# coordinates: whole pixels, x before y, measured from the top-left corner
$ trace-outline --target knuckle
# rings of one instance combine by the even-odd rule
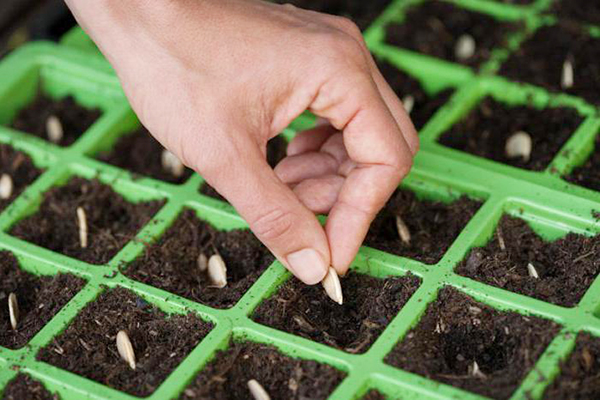
[[[355,22],[348,18],[344,17],[336,17],[337,23],[340,28],[345,32],[351,36],[356,39],[362,39],[362,34],[359,28]]]
[[[261,215],[249,225],[255,233],[261,239],[269,241],[284,238],[289,233],[290,233],[293,226],[293,221],[294,219],[292,214],[279,208],[277,208]]]

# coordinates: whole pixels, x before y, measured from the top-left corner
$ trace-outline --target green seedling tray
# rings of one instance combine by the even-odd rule
[[[374,56],[385,59],[419,80],[430,95],[447,88],[456,89],[452,97],[421,130],[422,149],[416,158],[414,169],[401,185],[421,197],[449,202],[465,194],[484,203],[440,261],[433,266],[363,247],[351,268],[376,277],[413,274],[421,278],[421,286],[365,354],[355,355],[256,323],[249,318],[255,308],[291,276],[275,261],[232,309],[218,310],[129,279],[120,273],[119,267],[132,261],[144,251],[143,242],[155,242],[186,207],[195,211],[199,216],[223,230],[248,227],[229,204],[198,194],[203,180],[197,173],[180,186],[140,177],[93,159],[95,154],[111,147],[119,137],[139,126],[113,71],[81,29],[75,28],[64,37],[60,45],[36,43],[25,46],[0,62],[0,140],[30,155],[44,173],[0,215],[0,249],[14,252],[24,269],[40,276],[68,272],[86,279],[86,285],[24,348],[14,351],[0,347],[0,391],[20,371],[30,374],[64,399],[133,399],[134,397],[36,360],[36,353],[61,333],[88,302],[94,301],[104,286],[128,288],[167,313],[193,312],[216,326],[149,398],[154,399],[176,398],[219,349],[224,349],[231,338],[271,344],[290,356],[314,360],[336,367],[348,375],[329,397],[333,399],[357,399],[373,388],[394,399],[477,399],[482,397],[387,365],[383,359],[411,328],[415,326],[442,286],[451,286],[494,308],[550,319],[561,325],[560,331],[513,394],[512,399],[539,398],[558,373],[560,364],[572,351],[577,333],[584,330],[600,337],[600,279],[595,281],[576,307],[565,308],[491,286],[457,275],[453,270],[473,246],[482,246],[490,239],[503,212],[523,218],[545,239],[552,240],[573,232],[589,235],[600,233],[599,223],[591,214],[600,208],[600,193],[569,184],[559,177],[583,162],[592,151],[594,139],[600,128],[600,117],[595,107],[576,97],[549,93],[541,88],[510,82],[494,73],[513,50],[546,20],[540,15],[552,1],[539,0],[528,6],[512,6],[489,0],[453,0],[457,5],[489,14],[501,20],[522,21],[522,30],[511,35],[507,49],[495,49],[490,60],[478,71],[384,44],[385,25],[402,19],[406,8],[423,0],[395,0],[364,34]],[[19,219],[36,212],[44,192],[74,176],[97,177],[132,202],[154,199],[167,201],[154,218],[108,264],[95,267],[17,239],[6,233]],[[544,172],[530,172],[443,147],[437,143],[437,137],[489,95],[506,104],[532,104],[538,108],[562,106],[574,107],[585,119]],[[63,148],[6,127],[17,111],[32,100],[39,89],[54,98],[72,94],[80,104],[101,108],[103,116],[70,147]],[[298,130],[312,126],[314,118],[305,114],[283,133],[289,138]]]

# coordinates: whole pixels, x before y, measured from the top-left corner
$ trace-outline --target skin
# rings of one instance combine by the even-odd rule
[[[115,69],[131,104],[141,121],[158,140],[187,166],[198,172],[233,205],[257,236],[290,271],[307,284],[315,284],[323,279],[330,265],[343,276],[355,257],[373,219],[411,168],[413,156],[418,149],[417,134],[401,103],[378,71],[357,27],[348,19],[255,0],[93,0],[66,0],[74,15]],[[287,156],[273,171],[266,162],[266,144],[307,109],[321,118],[317,127],[299,134],[289,145]],[[314,213],[329,214],[325,227],[319,224]]]

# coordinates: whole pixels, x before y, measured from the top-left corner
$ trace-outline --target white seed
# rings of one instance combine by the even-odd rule
[[[511,136],[506,142],[505,147],[505,152],[508,158],[513,158],[522,157],[525,162],[529,161],[531,155],[532,149],[532,139],[530,135],[526,132],[522,131],[518,131]]]
[[[474,361],[472,366],[471,369],[471,375],[478,378],[485,378],[486,376],[480,369],[476,361]]]
[[[457,39],[455,46],[455,56],[457,60],[461,61],[465,61],[472,57],[475,53],[476,49],[476,43],[474,39],[471,35],[467,34],[463,34]]]
[[[56,144],[60,142],[64,136],[64,132],[62,124],[59,118],[54,115],[50,115],[46,121],[46,133],[48,138],[51,142]]]
[[[179,177],[183,175],[185,168],[183,164],[173,153],[168,150],[164,149],[161,156],[161,160],[163,169],[171,173],[175,177]]]
[[[269,395],[265,389],[261,386],[259,382],[253,379],[252,379],[247,382],[248,388],[254,399],[255,400],[269,400],[271,399]]]
[[[340,281],[337,273],[333,267],[329,267],[328,273],[322,281],[322,285],[324,288],[327,294],[332,300],[341,305],[343,304],[343,295]]]
[[[16,331],[19,318],[19,310],[17,298],[15,294],[16,293],[10,293],[8,297],[8,302],[9,314],[11,326],[14,331],[15,329]]]
[[[13,192],[13,181],[10,175],[6,174],[2,174],[0,178],[0,199],[5,200],[10,198]]]
[[[415,100],[413,96],[411,95],[406,95],[402,100],[403,105],[405,110],[407,114],[411,114],[415,104]]]
[[[212,255],[208,261],[208,274],[209,278],[213,285],[219,288],[224,288],[227,284],[227,270],[226,265],[223,259],[220,255],[216,254]]]
[[[563,63],[561,82],[561,87],[564,89],[568,89],[573,87],[574,83],[574,69],[573,64],[569,57]]]
[[[202,253],[198,256],[197,261],[197,265],[200,272],[205,272],[208,268],[208,260],[207,256],[203,253]]]
[[[122,359],[127,362],[132,370],[136,370],[136,362],[135,355],[132,344],[129,337],[125,331],[122,330],[117,333],[116,339],[116,343],[118,352]]]
[[[396,215],[396,226],[398,234],[403,243],[407,244],[405,245],[410,245],[411,237],[411,235],[408,227],[401,217],[398,215]]]
[[[85,211],[82,207],[78,207],[76,211],[77,213],[78,224],[79,228],[79,232],[80,246],[83,248],[87,248],[88,244],[88,230],[87,219]]]
[[[534,278],[539,279],[539,276],[537,271],[532,263],[528,263],[527,268],[529,276]]]

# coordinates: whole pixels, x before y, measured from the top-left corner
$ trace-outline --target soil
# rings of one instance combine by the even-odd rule
[[[575,131],[583,119],[574,108],[548,108],[541,110],[528,106],[508,106],[487,97],[478,106],[448,131],[441,135],[439,142],[445,146],[516,167],[536,171],[542,171],[549,165],[555,156]],[[525,131],[532,137],[532,152],[529,160],[525,161],[522,157],[510,158],[506,155],[505,146],[508,139],[518,131]]]
[[[579,21],[596,25],[600,25],[600,4],[596,2],[587,0],[570,0],[564,1],[555,1],[552,10],[553,14],[557,17],[561,19]]]
[[[57,100],[40,93],[36,99],[29,105],[20,111],[13,121],[11,127],[18,130],[32,134],[41,138],[47,141],[46,122],[49,116],[54,115],[59,118],[62,124],[64,132],[63,138],[58,144],[61,146],[69,146],[75,142],[101,115],[100,109],[88,109],[81,106],[70,96]]]
[[[123,273],[133,279],[201,303],[220,309],[233,307],[275,258],[271,254],[249,230],[219,231],[206,222],[198,218],[194,211],[188,209],[183,212],[157,243],[150,245],[142,255],[129,266],[123,268]],[[206,272],[200,272],[197,266],[197,258],[202,252],[208,257],[217,253],[221,255],[227,266],[227,286],[221,289],[214,287],[209,280]]]
[[[418,288],[420,281],[416,276],[394,277],[379,279],[351,271],[342,281],[345,303],[341,306],[330,300],[320,285],[308,286],[295,279],[291,279],[280,288],[277,293],[262,303],[254,313],[253,319],[259,323],[355,354],[366,352]]]
[[[60,274],[53,276],[36,276],[21,269],[17,260],[12,254],[6,251],[0,251],[0,305],[0,346],[12,349],[17,349],[26,345],[53,317],[63,307],[83,288],[85,281],[72,275]],[[16,331],[11,328],[9,312],[7,304],[10,293],[16,293],[19,309],[19,317]]]
[[[59,395],[50,393],[39,381],[35,380],[28,375],[19,372],[16,377],[11,380],[2,391],[2,400],[56,400],[60,399]]]
[[[501,74],[515,80],[541,86],[552,91],[559,91],[582,97],[592,103],[600,104],[600,39],[591,38],[582,28],[573,24],[563,23],[552,26],[545,26],[536,31],[534,35],[523,43],[520,48],[505,62],[500,71]],[[574,86],[565,90],[561,88],[561,81],[563,66],[566,59],[571,58],[574,69]]]
[[[561,372],[554,382],[549,386],[544,395],[544,399],[570,399],[574,400],[595,399],[600,398],[600,339],[587,333],[580,333],[577,338],[575,349],[571,355],[561,366]]]
[[[66,330],[38,353],[37,359],[132,395],[143,397],[152,394],[165,379],[210,331],[213,326],[201,320],[193,314],[168,316],[128,290],[119,288],[111,290],[107,289],[94,301],[88,304],[75,318]],[[125,330],[128,334],[134,349],[136,360],[136,369],[132,370],[126,362],[119,357],[115,342],[116,335],[121,330]]]
[[[386,32],[386,42],[392,45],[409,49],[420,53],[473,67],[477,67],[489,59],[493,49],[501,47],[505,44],[507,34],[517,29],[519,24],[501,22],[489,16],[458,7],[449,3],[440,1],[429,1],[422,5],[417,5],[407,10],[404,22],[388,25]],[[456,42],[464,33],[472,36],[476,44],[475,54],[466,60],[458,60],[455,55]]]
[[[133,204],[127,201],[110,187],[97,180],[88,180],[75,176],[66,185],[55,187],[46,192],[38,212],[20,221],[11,229],[10,234],[21,239],[31,242],[37,245],[89,263],[98,265],[107,263],[129,240],[133,239],[138,232],[161,207],[164,201],[152,201]],[[88,232],[88,247],[84,248],[80,247],[79,228],[76,212],[77,207],[83,207],[87,216]]]
[[[457,267],[457,273],[487,284],[566,307],[575,307],[600,272],[600,235],[592,237],[570,233],[561,239],[550,242],[546,242],[534,232],[524,220],[504,215],[491,241],[484,247],[473,249]],[[528,263],[532,263],[540,278],[530,277],[527,268]],[[500,246],[500,239],[504,243],[505,251]]]
[[[436,201],[419,200],[414,193],[406,190],[398,189],[372,223],[364,243],[367,246],[396,255],[414,259],[427,264],[434,264],[440,261],[448,249],[480,207],[482,202],[470,199],[465,196],[449,204]],[[406,244],[401,241],[396,226],[396,215],[400,216],[408,227],[411,234],[410,244]]]
[[[386,400],[386,397],[378,391],[376,390],[370,390],[366,395],[362,397],[362,400]]]
[[[6,208],[21,192],[41,174],[41,170],[34,166],[30,157],[24,153],[16,150],[8,145],[0,144],[0,175],[7,174],[12,178],[13,184],[13,194],[6,200],[0,199],[0,212]]]
[[[398,69],[388,62],[378,62],[378,66],[382,74],[396,94],[401,99],[409,95],[413,97],[415,102],[412,110],[410,116],[417,130],[420,130],[431,118],[450,98],[454,91],[453,89],[446,89],[432,96],[428,95],[417,80],[409,76]]]
[[[500,312],[480,303],[452,288],[447,287],[440,290],[437,301],[431,304],[417,326],[413,328],[386,358],[386,362],[396,367],[494,399],[508,399],[526,375],[534,366],[536,361],[559,330],[559,326],[550,321],[531,316],[527,317],[513,312]],[[472,373],[475,361],[483,375]]]
[[[593,190],[600,191],[600,134],[595,140],[594,150],[590,156],[582,165],[575,168],[572,172],[562,178],[570,182]],[[600,212],[596,214],[600,219]]]
[[[247,386],[248,380],[255,379],[264,388],[273,400],[280,399],[326,399],[346,375],[331,366],[312,361],[292,358],[282,354],[274,347],[262,344],[246,342],[244,343],[232,342],[227,350],[218,351],[213,359],[197,376],[192,383],[179,398],[183,400],[194,400],[248,399],[252,398]]]

